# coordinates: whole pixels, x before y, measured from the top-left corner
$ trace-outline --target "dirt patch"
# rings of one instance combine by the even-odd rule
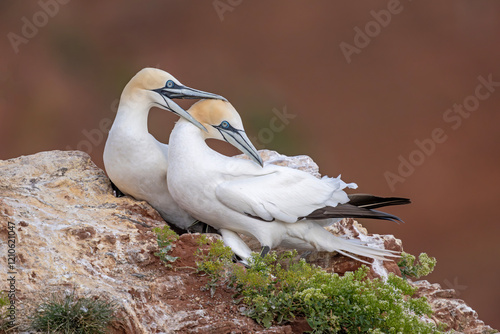
[[[186,325],[174,332],[182,333],[302,333],[304,326],[303,318],[294,325],[276,326],[266,329],[248,317],[242,315],[243,305],[235,305],[233,297],[235,291],[227,287],[218,287],[213,296],[206,288],[209,278],[203,274],[196,272],[196,254],[200,246],[199,242],[200,234],[182,234],[176,243],[170,255],[178,257],[171,269],[167,268],[157,256],[147,266],[146,276],[152,276],[157,290],[155,291],[156,297],[168,303],[175,311],[185,311],[193,316],[189,317],[184,320]],[[207,249],[209,246],[203,245],[200,249]],[[178,286],[172,282],[179,282]],[[174,285],[178,288],[170,288]],[[194,315],[198,316],[195,320]]]

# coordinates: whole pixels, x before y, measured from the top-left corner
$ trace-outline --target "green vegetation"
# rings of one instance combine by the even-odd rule
[[[71,294],[63,296],[54,294],[50,300],[41,304],[38,308],[33,318],[32,327],[36,330],[49,333],[80,334],[90,334],[105,333],[109,332],[108,326],[116,319],[114,315],[116,307],[115,304],[98,298],[76,297],[74,291]]]
[[[209,283],[207,284],[207,288],[210,292],[212,297],[213,297],[220,279],[226,277],[228,269],[232,268],[233,264],[232,260],[233,254],[232,250],[224,245],[221,239],[211,244],[207,237],[202,234],[198,242],[199,247],[195,255],[200,260],[196,262],[198,273],[203,272],[209,275],[210,279]],[[202,249],[202,247],[207,245],[211,245],[207,252]]]
[[[422,319],[431,315],[431,309],[425,298],[411,298],[416,290],[407,281],[391,273],[387,280],[366,278],[370,268],[364,266],[354,272],[349,272],[342,276],[326,272],[322,268],[306,263],[303,259],[295,260],[297,253],[289,251],[278,257],[275,252],[271,252],[263,258],[256,254],[250,259],[248,269],[231,262],[232,253],[228,247],[224,247],[222,241],[214,242],[208,251],[196,253],[199,259],[197,263],[199,272],[205,272],[211,279],[208,286],[213,294],[217,285],[226,284],[235,290],[237,301],[247,305],[244,313],[266,327],[291,321],[296,317],[304,316],[312,329],[312,333],[440,333],[440,329]]]
[[[435,258],[429,256],[425,253],[421,253],[419,256],[418,261],[414,261],[417,259],[413,255],[403,252],[401,254],[401,259],[398,263],[398,265],[402,274],[403,278],[413,277],[417,279],[423,276],[429,275],[433,270],[437,262]]]
[[[8,296],[4,291],[0,291],[0,333],[2,333],[8,329],[10,327],[9,324],[8,310],[7,308],[10,304],[10,302]]]
[[[158,256],[164,263],[166,267],[170,268],[172,267],[171,263],[175,262],[177,259],[177,257],[174,257],[168,254],[172,249],[174,243],[178,240],[179,236],[173,231],[172,231],[168,225],[164,225],[162,228],[156,227],[151,230],[157,235],[157,243],[160,251],[155,253],[154,255]]]

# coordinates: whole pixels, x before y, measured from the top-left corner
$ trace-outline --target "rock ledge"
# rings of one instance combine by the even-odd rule
[[[166,269],[154,254],[157,250],[156,239],[150,227],[163,226],[164,222],[156,211],[147,204],[127,197],[115,198],[106,174],[92,162],[86,153],[75,151],[50,151],[0,162],[0,252],[7,255],[8,223],[15,226],[16,248],[15,276],[17,325],[20,331],[29,330],[28,317],[42,300],[55,292],[75,290],[80,295],[99,296],[118,303],[120,322],[111,330],[115,333],[301,333],[299,323],[265,329],[240,314],[238,307],[231,302],[231,292],[221,290],[212,298],[202,289],[207,280],[194,273],[194,252],[197,248],[196,235],[182,235],[174,251],[174,256],[180,256],[178,270]],[[455,299],[453,290],[442,290],[438,285],[423,281],[413,282],[419,289],[419,294],[427,296],[436,312],[435,319],[446,323],[453,329],[468,333],[491,333],[496,332],[477,318],[477,314],[462,301]],[[0,263],[3,273],[8,271],[7,257],[1,256]],[[382,242],[393,243],[393,247],[402,247],[388,236],[380,236]],[[282,163],[287,157],[266,153]],[[292,161],[298,165],[311,158],[301,157]],[[355,226],[354,222],[346,221],[339,229]],[[303,167],[317,173],[317,166],[310,165]],[[1,289],[8,291],[6,280],[2,280]]]

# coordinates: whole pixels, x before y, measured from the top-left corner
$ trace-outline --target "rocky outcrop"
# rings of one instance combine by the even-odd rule
[[[459,333],[478,334],[498,333],[498,331],[490,327],[485,325],[483,321],[479,320],[477,313],[462,300],[456,298],[458,293],[453,289],[442,289],[440,285],[436,283],[432,284],[425,280],[410,283],[418,289],[414,296],[418,297],[425,296],[434,311],[432,318],[435,322],[440,322],[447,325],[447,330],[451,330]]]
[[[270,150],[259,150],[259,154],[264,162],[267,164],[272,164],[280,166],[284,166],[304,171],[320,179],[319,167],[310,157],[306,155],[292,156],[291,157],[280,154],[278,152]],[[249,160],[250,158],[246,155],[243,154],[235,156],[242,159]]]
[[[237,331],[243,333],[285,333],[277,329],[264,330],[250,319],[240,315],[236,306],[230,302],[232,294],[221,291],[212,298],[201,290],[206,281],[194,273],[194,252],[197,246],[192,244],[192,236],[186,235],[179,242],[174,253],[183,255],[183,268],[175,271],[166,269],[153,254],[158,250],[155,236],[150,228],[166,224],[159,214],[146,203],[133,200],[129,197],[115,198],[105,173],[94,165],[86,153],[52,151],[0,162],[0,253],[7,254],[8,223],[15,226],[17,259],[14,267],[17,304],[17,322],[21,330],[28,328],[28,317],[39,303],[54,292],[75,290],[78,295],[99,296],[119,304],[119,321],[113,330],[117,333],[212,333]],[[7,272],[7,259],[2,255],[0,262],[3,273]],[[7,290],[4,278],[1,288]]]
[[[157,212],[146,203],[126,197],[116,198],[104,172],[94,165],[87,154],[75,151],[51,151],[0,162],[0,254],[8,254],[8,239],[15,234],[16,263],[10,268],[7,256],[0,256],[1,273],[13,272],[15,279],[17,329],[21,331],[29,329],[28,316],[32,314],[38,304],[55,292],[74,291],[80,295],[97,296],[117,303],[119,319],[110,330],[115,333],[299,333],[304,321],[265,329],[241,314],[239,306],[232,303],[232,292],[219,289],[213,298],[203,288],[208,280],[195,272],[195,252],[198,247],[196,234],[182,234],[171,255],[180,256],[173,269],[166,268],[153,253],[158,251],[155,234],[150,229],[165,224]],[[418,292],[429,296],[436,310],[436,319],[449,323],[452,328],[468,333],[481,333],[489,330],[465,304],[458,306],[456,299],[434,289],[434,285],[417,282],[422,287]],[[331,257],[310,254],[310,260],[334,268],[350,268],[353,264],[341,256]],[[351,220],[334,227],[339,234],[352,234],[348,237],[360,237],[356,233],[370,237],[360,225]],[[378,235],[379,241],[387,247],[402,247],[396,239]],[[0,288],[9,291],[6,280],[2,279]],[[304,157],[294,162],[299,165],[311,158]],[[287,158],[269,153],[282,163]],[[440,316],[447,312],[452,315],[451,319]]]

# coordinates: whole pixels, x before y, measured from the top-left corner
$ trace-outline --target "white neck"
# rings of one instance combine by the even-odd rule
[[[170,140],[174,140],[174,143],[179,144],[178,146],[183,147],[191,147],[192,144],[197,148],[208,147],[205,142],[205,137],[201,130],[189,121],[181,117],[176,123],[172,132],[170,136]]]
[[[169,141],[169,167],[171,163],[182,165],[186,164],[188,165],[202,161],[205,167],[218,160],[218,156],[223,156],[211,149],[205,142],[205,138],[204,133],[197,127],[188,121],[182,118],[180,118],[171,133]]]
[[[190,175],[191,180],[197,177],[203,179],[207,174],[213,177],[210,182],[214,183],[218,182],[214,176],[224,179],[238,177],[241,173],[242,168],[257,173],[261,173],[262,168],[252,161],[223,155],[209,147],[206,143],[206,133],[188,121],[181,118],[176,124],[170,136],[169,142],[168,163],[168,175],[174,177],[176,172],[185,173],[190,170],[194,171]],[[203,182],[209,182],[206,178]]]
[[[144,134],[148,133],[148,118],[149,112],[151,105],[142,100],[136,101],[129,101],[126,99],[124,100],[122,95],[115,120],[112,126],[112,128],[118,129],[117,128],[137,134]]]

